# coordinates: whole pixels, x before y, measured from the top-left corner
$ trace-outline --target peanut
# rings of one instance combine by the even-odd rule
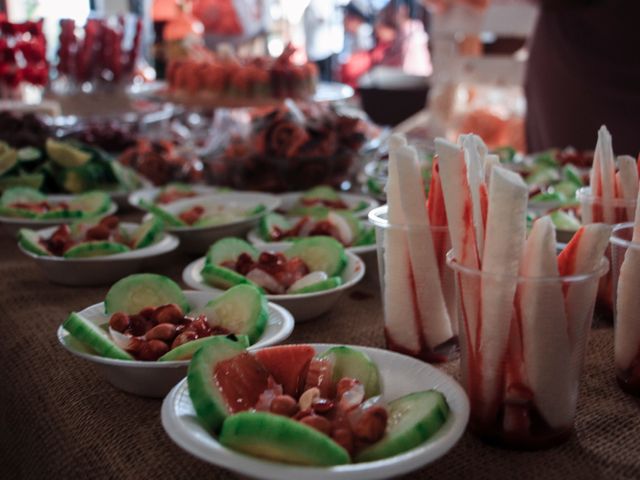
[[[317,413],[324,413],[328,412],[334,408],[334,402],[330,400],[323,398],[318,398],[313,401],[312,405],[312,409]]]
[[[374,443],[381,439],[384,435],[386,428],[388,416],[386,409],[378,406],[374,406],[365,410],[360,418],[355,424],[353,428],[353,432],[358,439],[370,443]]]
[[[129,317],[130,324],[129,325],[130,333],[134,336],[140,336],[145,334],[152,326],[149,321],[146,320],[142,315],[136,314]]]
[[[88,240],[107,240],[110,235],[110,230],[103,225],[98,224],[88,229],[84,237]]]
[[[111,328],[121,333],[123,333],[129,326],[130,321],[128,315],[122,312],[116,312],[110,317],[109,324]]]
[[[137,357],[141,360],[151,361],[156,360],[163,355],[169,351],[168,345],[160,340],[154,340],[150,340],[142,344]]]
[[[301,419],[300,422],[325,434],[329,436],[331,432],[331,424],[329,420],[321,416],[317,415],[310,415]]]
[[[354,442],[353,433],[347,428],[335,428],[331,434],[331,438],[351,454],[353,453],[354,449]]]
[[[109,229],[110,230],[115,229],[119,224],[119,218],[114,215],[110,215],[105,217],[98,223],[101,225]]]
[[[178,335],[174,340],[171,346],[172,350],[173,349],[183,344],[196,339],[198,338],[198,336],[195,332],[191,331],[184,331],[184,332]]]
[[[299,406],[301,410],[305,410],[311,408],[314,400],[320,397],[320,390],[316,387],[312,387],[305,391],[300,397],[298,401]]]
[[[145,307],[137,314],[148,320],[153,320],[155,316],[155,312],[156,308],[154,307]]]
[[[180,307],[174,304],[170,304],[161,306],[156,309],[154,319],[159,323],[173,323],[177,324],[182,322],[184,315]]]
[[[270,411],[275,414],[291,417],[298,412],[298,406],[295,399],[288,395],[278,395],[271,401]]]
[[[174,324],[166,323],[162,323],[154,327],[146,333],[146,339],[149,340],[155,339],[160,340],[167,342],[171,341],[177,336],[176,327]]]

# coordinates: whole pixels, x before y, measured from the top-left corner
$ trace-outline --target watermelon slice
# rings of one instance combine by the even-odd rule
[[[275,381],[283,387],[283,392],[296,398],[301,393],[304,386],[307,372],[310,363],[315,354],[314,348],[307,345],[290,345],[285,346],[277,346],[263,349],[255,353],[255,357],[266,369],[273,377]]]
[[[524,366],[530,387],[534,394],[534,401],[541,415],[552,428],[570,427],[575,413],[575,403],[572,392],[575,386],[569,367],[571,347],[569,340],[561,280],[550,282],[524,282],[519,285],[516,306],[521,322]],[[520,271],[520,276],[533,277],[558,277],[555,229],[550,217],[546,216],[535,221],[524,249]]]

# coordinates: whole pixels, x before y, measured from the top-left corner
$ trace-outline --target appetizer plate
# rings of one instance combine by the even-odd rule
[[[72,337],[61,325],[57,331],[58,340],[70,353],[93,363],[113,386],[126,392],[142,396],[161,398],[181,379],[186,376],[189,360],[167,361],[133,361],[112,359],[99,356]],[[249,350],[274,345],[283,341],[290,336],[294,326],[293,316],[285,309],[272,303],[268,303],[269,317],[265,331],[260,338]],[[79,314],[97,325],[106,325],[109,321],[109,316],[104,314],[104,303],[102,302],[83,309]],[[200,309],[213,298],[217,297],[221,293],[185,291],[189,303],[193,309]]]
[[[353,247],[347,247],[346,250],[361,257],[362,259],[367,260],[376,255],[376,244],[374,243],[370,245],[355,246]],[[259,234],[257,228],[252,228],[249,232],[247,236],[248,241],[256,247],[260,249],[270,248],[271,246],[282,242],[266,242]]]
[[[151,203],[156,203],[156,198],[158,194],[162,189],[161,187],[149,187],[131,192],[128,196],[128,204],[135,208],[140,209],[139,204],[141,200]],[[218,193],[219,189],[215,187],[203,185],[191,185],[188,187],[197,194],[196,197],[187,197],[190,198],[194,198]]]
[[[69,224],[82,219],[77,217],[71,218],[34,219],[3,216],[0,216],[0,223],[4,226],[4,230],[16,238],[21,227],[35,230],[62,224]],[[73,195],[51,195],[47,198],[53,201],[67,201],[74,197]],[[112,200],[110,207],[106,212],[100,214],[101,217],[113,214],[118,210],[117,204]]]
[[[342,200],[347,204],[352,214],[359,218],[367,218],[368,212],[379,205],[378,201],[368,196],[356,194],[337,192]],[[291,192],[278,195],[281,201],[279,209],[286,213],[294,207],[299,199],[305,192]],[[366,207],[356,211],[350,209],[356,208],[361,202],[366,203]]]
[[[176,215],[190,208],[198,205],[207,206],[221,206],[231,208],[249,209],[261,204],[266,207],[265,211],[258,214],[240,218],[231,222],[210,226],[193,227],[189,226],[181,227],[167,226],[167,230],[178,237],[180,241],[181,249],[191,254],[200,254],[206,252],[210,245],[220,238],[232,236],[244,236],[250,229],[258,224],[260,217],[275,210],[280,204],[278,197],[267,194],[247,192],[235,192],[231,193],[224,193],[185,199],[161,206],[168,212]],[[143,218],[150,218],[150,213]]]
[[[158,241],[147,247],[116,254],[96,257],[76,258],[66,258],[62,257],[37,255],[18,245],[21,251],[26,255],[34,259],[50,281],[54,283],[71,286],[86,286],[110,284],[128,275],[140,271],[146,261],[168,253],[176,249],[180,242],[175,236],[164,232]],[[48,237],[58,228],[51,227],[37,231],[38,235]],[[132,233],[139,225],[132,223],[121,223],[122,227]]]
[[[346,290],[358,283],[364,276],[366,268],[363,260],[353,253],[347,251],[348,262],[342,275],[344,283],[337,288],[305,294],[266,295],[267,299],[280,305],[289,310],[297,322],[302,322],[310,320],[330,310]],[[206,258],[202,257],[190,263],[184,270],[182,278],[184,283],[194,289],[219,293],[223,291],[209,285],[204,281],[200,272],[204,266]],[[283,242],[270,244],[257,248],[262,251],[273,251],[280,252],[286,250],[292,244]]]
[[[442,428],[427,442],[405,453],[377,461],[324,468],[296,466],[267,461],[225,448],[207,431],[201,426],[196,416],[188,391],[186,379],[175,386],[164,400],[161,413],[162,424],[169,437],[184,450],[200,459],[249,477],[278,480],[351,480],[389,478],[418,469],[445,455],[457,442],[463,434],[469,418],[469,401],[462,387],[451,377],[431,365],[410,357],[384,350],[357,346],[353,347],[367,354],[379,368],[384,400],[389,401],[410,393],[423,390],[436,389],[444,394],[451,410],[451,415]],[[335,345],[311,344],[320,353]]]

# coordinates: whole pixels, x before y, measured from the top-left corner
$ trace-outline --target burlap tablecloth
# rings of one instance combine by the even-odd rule
[[[21,254],[12,240],[3,231],[0,235],[0,320],[4,332],[0,336],[0,366],[2,378],[0,389],[0,478],[59,479],[83,478],[126,479],[202,478],[221,479],[234,478],[233,474],[194,458],[180,449],[169,440],[160,423],[161,401],[130,396],[111,387],[90,364],[69,354],[57,341],[56,330],[71,310],[78,310],[103,299],[108,288],[69,288],[49,283],[33,262]],[[565,479],[636,479],[640,478],[640,402],[622,393],[615,383],[612,361],[612,328],[593,329],[583,376],[576,422],[576,433],[570,441],[555,449],[533,453],[513,452],[487,446],[467,433],[445,458],[405,478]],[[332,312],[312,322],[297,325],[289,342],[330,342],[383,347],[382,316],[377,275],[369,273],[363,282],[341,300]],[[189,258],[173,253],[153,269],[157,272],[171,275],[177,281]],[[456,375],[457,365],[453,363],[441,367],[449,373]]]

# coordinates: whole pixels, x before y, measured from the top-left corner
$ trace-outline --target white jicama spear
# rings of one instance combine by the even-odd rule
[[[444,298],[438,265],[432,237],[420,167],[415,149],[411,147],[402,147],[396,150],[397,161],[396,166],[401,186],[400,198],[407,223],[410,227],[407,232],[410,262],[414,284],[415,294],[423,337],[428,347],[433,349],[451,339],[453,335],[451,324]]]
[[[497,166],[492,172],[486,230],[485,247],[482,263],[482,272],[490,275],[482,276],[481,293],[481,313],[479,349],[481,353],[482,395],[483,407],[489,408],[493,406],[503,384],[501,365],[507,349],[517,283],[512,279],[518,275],[526,233],[526,210],[528,198],[528,189],[520,175]],[[493,275],[513,277],[506,280]]]
[[[640,310],[640,296],[637,291],[640,284],[640,249],[629,247],[626,251],[623,262],[621,266],[617,289],[616,314],[615,337],[615,361],[618,368],[624,370],[629,368],[640,348],[640,323],[638,317]],[[640,215],[635,218],[632,243],[640,243]],[[640,196],[638,196],[638,204],[640,204]]]
[[[594,272],[600,267],[609,239],[612,227],[601,223],[595,223],[583,226],[578,230],[558,257],[559,272],[561,276],[587,274]],[[571,370],[577,373],[584,354],[583,348],[586,344],[586,337],[590,328],[593,309],[593,303],[598,287],[598,280],[571,284],[565,284],[565,309],[567,314],[569,338],[572,349]]]
[[[481,260],[484,249],[484,223],[482,214],[481,199],[481,188],[487,188],[483,186],[484,180],[484,174],[483,170],[484,162],[484,157],[481,156],[483,141],[475,135],[467,135],[462,138],[462,144],[465,154],[465,160],[467,167],[469,187],[471,195],[472,205],[473,224],[476,232],[476,240],[478,252]]]
[[[615,224],[615,209],[610,205],[614,202],[615,194],[615,167],[611,136],[605,125],[598,130],[598,139],[594,157],[598,157],[598,165],[600,169],[600,173],[599,177],[601,184],[599,191],[603,205],[603,215],[604,223],[611,224]],[[594,168],[596,163],[594,159]]]
[[[435,143],[439,161],[439,169],[447,219],[451,240],[453,255],[458,264],[473,269],[479,269],[480,265],[472,219],[470,214],[472,207],[463,150],[456,145],[442,138],[436,138]],[[463,277],[461,281],[462,301],[467,328],[467,332],[459,331],[460,336],[465,339],[472,352],[476,348],[479,307],[479,287],[478,282],[473,280],[469,281]],[[468,347],[461,342],[461,348]]]
[[[384,250],[385,260],[384,287],[385,330],[388,337],[398,346],[415,353],[419,352],[420,347],[419,338],[415,322],[416,308],[413,293],[409,253],[405,231],[401,228],[390,228],[385,231]],[[406,139],[400,135],[393,135],[389,140],[388,178],[386,188],[388,208],[388,222],[393,225],[404,225],[406,222],[404,213],[402,209],[400,180],[398,175],[396,151],[406,145]]]
[[[526,374],[531,388],[534,394],[534,401],[541,415],[553,429],[571,425],[575,407],[573,396],[573,382],[569,368],[571,347],[569,340],[561,280],[553,281],[548,280],[523,282],[519,285],[517,298],[522,328],[523,360]],[[550,217],[546,216],[535,221],[525,245],[519,274],[524,277],[558,277],[555,229]]]
[[[492,169],[496,166],[500,166],[500,160],[498,155],[492,154],[485,155],[484,166],[485,182],[488,187],[490,184],[490,180]]]
[[[616,185],[619,196],[628,202],[634,202],[634,206],[627,207],[627,219],[630,221],[635,218],[635,201],[638,195],[638,174],[637,165],[635,159],[628,155],[622,155],[617,157],[618,171],[616,174]]]

